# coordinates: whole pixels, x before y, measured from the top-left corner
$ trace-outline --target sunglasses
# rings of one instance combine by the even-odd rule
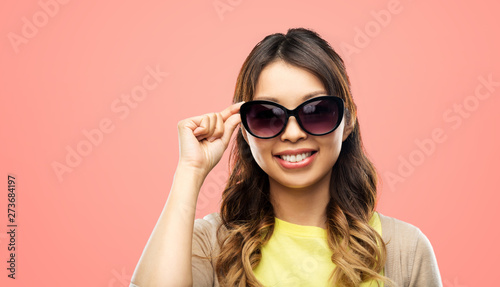
[[[344,112],[344,102],[340,97],[334,96],[320,96],[308,100],[297,106],[294,110],[290,110],[281,105],[271,101],[257,100],[244,103],[240,108],[240,114],[242,123],[244,127],[249,133],[255,137],[263,139],[267,139],[275,137],[281,133],[285,128],[290,116],[294,116],[302,129],[310,135],[318,136],[325,135],[334,131],[340,124],[342,120]]]

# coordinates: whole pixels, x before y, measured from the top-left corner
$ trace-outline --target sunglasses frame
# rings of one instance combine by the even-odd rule
[[[314,136],[320,136],[328,134],[336,130],[342,121],[344,113],[345,107],[343,99],[339,97],[335,96],[328,95],[326,96],[322,96],[309,99],[302,103],[294,109],[290,110],[283,106],[275,102],[263,100],[258,100],[246,102],[240,107],[240,111],[241,121],[245,129],[253,136],[257,138],[264,139],[268,139],[273,138],[277,136],[283,132],[286,128],[290,116],[294,116],[302,130],[307,133]],[[317,134],[312,133],[305,129],[298,115],[299,110],[304,106],[312,102],[319,101],[321,100],[329,100],[333,101],[338,105],[339,111],[339,115],[338,120],[336,124],[333,129],[325,133]],[[285,112],[285,118],[283,126],[280,131],[276,133],[276,135],[268,137],[263,137],[255,135],[250,129],[247,122],[246,116],[250,106],[260,104],[271,105],[279,108]]]

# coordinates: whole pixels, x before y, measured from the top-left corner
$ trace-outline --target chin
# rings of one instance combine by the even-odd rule
[[[297,176],[292,175],[288,178],[286,178],[288,177],[276,179],[277,178],[272,178],[274,181],[283,186],[289,188],[297,189],[306,188],[310,186],[314,185],[315,181],[309,181],[297,180]],[[303,175],[305,176],[299,176],[304,178],[307,176]]]

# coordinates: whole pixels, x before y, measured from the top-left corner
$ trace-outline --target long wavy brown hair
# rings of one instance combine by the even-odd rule
[[[352,98],[349,79],[342,59],[315,31],[302,28],[288,29],[287,34],[278,33],[267,36],[255,46],[244,62],[237,79],[233,103],[252,100],[256,83],[261,72],[265,66],[276,60],[282,60],[290,64],[307,70],[319,78],[329,94],[339,96],[344,100],[346,109],[346,125],[354,125],[353,130],[344,142],[337,160],[332,169],[330,184],[330,199],[326,209],[328,245],[333,252],[331,259],[336,266],[330,277],[333,286],[359,286],[360,283],[371,280],[390,282],[389,278],[380,275],[386,260],[386,247],[380,235],[368,224],[375,210],[377,191],[377,174],[375,168],[365,154],[361,138],[355,103]],[[262,255],[260,249],[271,237],[274,229],[275,215],[269,194],[269,177],[259,166],[254,159],[240,129],[231,150],[229,165],[231,173],[223,194],[220,213],[223,225],[218,230],[218,236],[223,228],[227,234],[220,243],[220,252],[216,259],[215,272],[221,286],[262,286],[253,274],[253,270],[259,263]]]

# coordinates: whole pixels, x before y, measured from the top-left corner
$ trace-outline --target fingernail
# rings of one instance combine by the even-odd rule
[[[215,140],[217,138],[213,137],[211,137],[207,139],[210,143],[211,142]]]

